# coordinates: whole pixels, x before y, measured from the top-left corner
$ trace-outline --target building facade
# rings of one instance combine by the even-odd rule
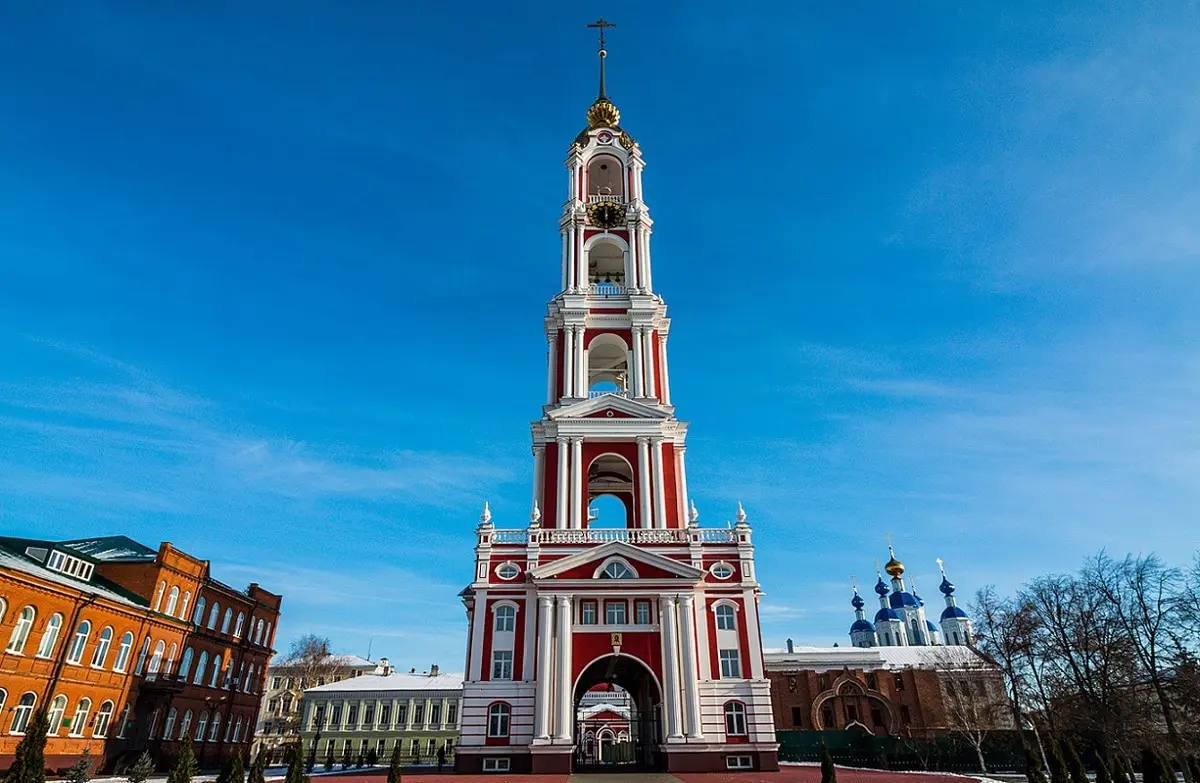
[[[877,736],[932,737],[963,727],[985,726],[990,729],[1012,729],[1013,725],[1001,671],[973,648],[955,645],[939,647],[818,648],[802,647],[765,653],[775,722],[777,730],[849,730]]]
[[[373,749],[382,763],[386,763],[398,744],[406,764],[434,762],[439,748],[452,758],[459,736],[463,682],[462,674],[441,673],[436,665],[424,673],[395,673],[384,659],[370,674],[352,677],[304,691],[302,737],[306,754],[310,754],[319,767],[330,755],[339,766],[346,757],[355,763]]]
[[[51,725],[46,751],[48,769],[61,769],[75,762],[86,749],[99,768],[113,770],[147,749],[162,763],[175,755],[181,733],[192,733],[202,765],[214,765],[234,752],[247,752],[281,598],[253,584],[239,591],[211,578],[208,564],[164,542],[156,551],[123,536],[59,542],[0,537],[0,637],[7,639],[0,664],[0,768],[7,767],[33,711],[46,707]]]
[[[948,579],[941,560],[937,560],[942,579],[938,590],[943,594],[945,605],[936,624],[927,617],[924,602],[916,592],[915,584],[909,589],[904,580],[905,568],[889,545],[889,559],[884,568],[890,579],[890,588],[880,573],[874,589],[880,605],[873,622],[866,618],[865,603],[854,586],[851,602],[856,617],[850,629],[851,644],[856,647],[890,647],[956,645],[969,646],[975,644],[971,621],[965,611],[956,605],[955,585]]]
[[[255,738],[253,752],[266,751],[269,764],[282,763],[285,759],[284,749],[299,740],[303,706],[303,694],[307,688],[320,686],[358,676],[375,673],[377,664],[358,655],[329,655],[316,666],[303,662],[274,660],[268,669]]]
[[[687,424],[675,418],[667,359],[667,339],[671,323],[653,282],[650,247],[651,222],[642,187],[643,158],[640,147],[619,124],[619,112],[605,93],[603,41],[600,52],[600,94],[587,113],[587,124],[568,151],[566,203],[559,224],[562,243],[561,290],[550,300],[544,324],[549,348],[543,416],[532,424],[534,479],[530,524],[516,529],[497,529],[486,506],[478,527],[474,579],[462,593],[469,625],[462,731],[456,767],[463,772],[569,772],[582,744],[577,709],[583,694],[599,683],[617,684],[631,695],[631,734],[641,766],[679,771],[777,767],[777,752],[758,622],[759,585],[755,577],[752,532],[739,503],[735,527],[702,528],[688,495],[684,458]],[[588,506],[601,495],[617,498],[626,515],[621,527],[601,527]]]

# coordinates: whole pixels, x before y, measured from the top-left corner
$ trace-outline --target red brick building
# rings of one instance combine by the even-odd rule
[[[249,748],[281,599],[254,584],[240,591],[210,577],[209,564],[164,543],[156,551],[122,536],[60,542],[0,537],[0,711],[0,769],[7,768],[34,710],[47,708],[51,726],[46,751],[47,768],[55,770],[69,766],[87,749],[99,768],[112,769],[147,749],[161,761],[173,756],[185,731],[193,737],[201,764],[211,767],[238,750],[245,754]]]
[[[966,646],[876,647],[795,648],[765,653],[776,730],[850,730],[878,736],[930,737],[949,731],[957,722],[986,721],[991,728],[1008,729],[1013,727],[1000,671],[978,652]]]

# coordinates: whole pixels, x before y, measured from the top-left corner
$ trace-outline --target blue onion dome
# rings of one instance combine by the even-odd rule
[[[932,621],[926,620],[927,629],[931,632],[941,632],[937,625],[935,625]]]
[[[890,595],[889,600],[890,606],[894,609],[909,607],[915,608],[920,606],[916,598],[911,593],[905,592],[895,592]]]
[[[954,593],[955,587],[948,579],[947,577],[943,576],[943,579],[939,587],[940,592],[948,596]]]
[[[915,591],[912,594],[913,598],[918,606],[924,607],[925,603]]]
[[[856,590],[852,599],[851,603],[854,609],[861,609],[865,606],[865,602],[859,595]]]
[[[874,620],[877,623],[889,621],[900,621],[901,619],[899,613],[890,608],[881,608],[876,614]]]
[[[889,588],[884,581],[881,576],[880,576],[873,590],[880,596],[886,596],[890,592]]]
[[[855,621],[850,628],[850,632],[853,633],[862,631],[874,633],[875,629],[872,623],[864,619]]]
[[[967,619],[968,617],[965,611],[959,607],[956,606],[952,607],[948,607],[941,613],[941,619],[944,620],[955,618]]]

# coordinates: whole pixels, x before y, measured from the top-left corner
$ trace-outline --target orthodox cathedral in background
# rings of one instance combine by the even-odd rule
[[[937,561],[942,577],[938,590],[944,595],[945,605],[937,624],[928,618],[924,602],[917,593],[915,583],[908,589],[903,578],[905,568],[889,545],[889,559],[883,568],[890,578],[890,588],[880,572],[874,590],[881,605],[872,622],[866,618],[865,610],[866,602],[859,594],[856,585],[851,603],[857,617],[850,629],[851,645],[863,648],[878,647],[931,646],[951,645],[956,646],[974,646],[974,638],[971,622],[965,611],[958,606],[954,595],[956,586],[948,580],[941,559]]]

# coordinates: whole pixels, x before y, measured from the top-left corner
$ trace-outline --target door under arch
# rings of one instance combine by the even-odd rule
[[[662,709],[661,691],[654,676],[644,663],[630,655],[610,654],[597,659],[585,668],[575,685],[575,735],[576,749],[572,767],[577,771],[616,772],[665,770],[665,760],[660,750],[662,742],[660,714]]]

